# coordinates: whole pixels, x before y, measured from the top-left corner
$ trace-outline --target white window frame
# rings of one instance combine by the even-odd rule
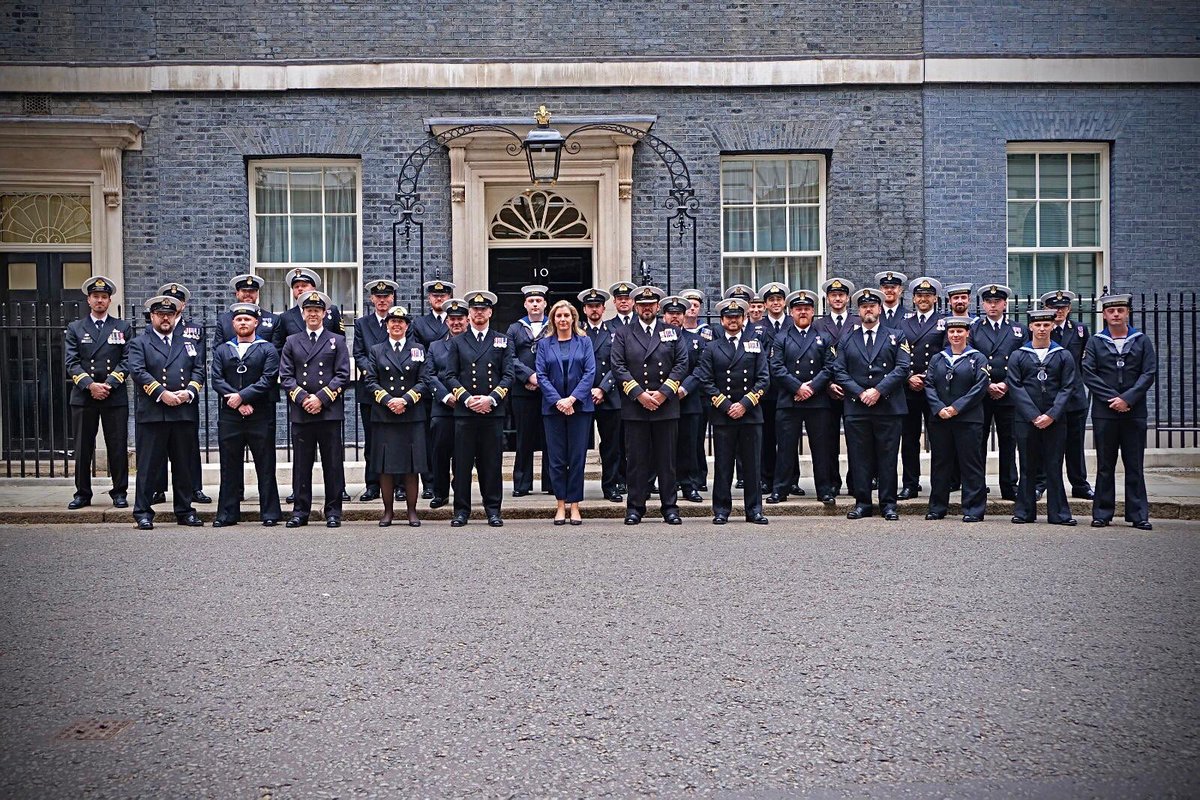
[[[250,270],[268,281],[282,280],[287,270],[302,267],[315,270],[326,286],[329,270],[353,269],[354,309],[363,309],[363,169],[362,160],[357,158],[271,158],[247,160],[247,182],[249,203],[250,253]],[[356,207],[355,262],[262,262],[258,261],[257,222],[256,170],[262,168],[306,168],[334,166],[353,169],[355,176]],[[332,298],[335,304],[343,305],[338,298]],[[290,305],[290,293],[286,295]],[[289,195],[289,218],[291,200]]]
[[[1110,228],[1109,224],[1110,194],[1110,145],[1103,142],[1031,141],[1007,143],[1005,158],[1005,218],[1006,246],[1005,273],[1011,286],[1012,277],[1008,270],[1008,256],[1030,254],[1035,255],[1050,254],[1095,253],[1097,258],[1096,293],[1100,293],[1104,286],[1111,286],[1110,271]],[[1099,179],[1099,246],[1015,247],[1008,244],[1008,207],[1009,203],[1036,201],[1036,211],[1040,216],[1041,193],[1039,168],[1035,182],[1035,198],[1008,199],[1008,156],[1014,154],[1052,155],[1057,154],[1098,154],[1100,170]],[[1044,292],[1051,289],[1037,286],[1036,259],[1034,273],[1034,286]],[[1070,281],[1069,265],[1065,272],[1068,285]],[[1068,203],[1071,199],[1069,189],[1070,173],[1068,169]],[[1035,220],[1035,228],[1040,231],[1040,218]],[[1074,287],[1067,285],[1058,288],[1074,291]],[[1070,225],[1070,217],[1068,212],[1068,232]]]
[[[826,154],[801,152],[764,154],[748,152],[744,153],[727,153],[721,156],[718,178],[720,190],[720,281],[723,292],[726,288],[725,263],[727,258],[818,258],[817,286],[807,287],[787,285],[791,290],[802,289],[818,290],[820,283],[824,281],[827,269],[827,202],[828,160]],[[725,251],[724,212],[726,208],[723,177],[725,163],[729,161],[783,161],[808,160],[817,162],[819,176],[818,209],[820,249],[811,251],[764,251],[760,250],[746,251]],[[748,207],[755,210],[761,205],[756,200],[750,204],[728,204],[737,207]],[[756,290],[767,281],[760,281],[756,265],[754,276]],[[756,223],[753,229],[756,246],[758,232]],[[761,204],[767,206],[779,204]]]

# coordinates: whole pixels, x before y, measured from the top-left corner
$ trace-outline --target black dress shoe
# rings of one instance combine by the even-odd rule
[[[274,527],[278,525],[278,520],[274,519],[264,519],[260,524],[264,527]]]
[[[233,526],[237,524],[236,522],[220,520],[221,519],[215,519],[212,523],[212,527],[217,528]]]
[[[1100,519],[1092,519],[1090,525],[1094,528],[1099,528],[1108,527],[1110,523],[1108,521]]]
[[[526,496],[530,494],[530,490],[519,489],[521,490],[514,489],[512,493],[512,497],[517,498]]]
[[[744,488],[744,484],[743,480],[739,479],[734,483],[734,488],[739,489],[740,489]]]
[[[616,492],[613,492],[605,494],[605,499],[611,502],[618,503],[624,502],[624,499],[622,495]]]
[[[137,521],[136,529],[143,530],[152,530],[154,527],[153,522],[149,519],[141,519]]]
[[[770,492],[772,489],[772,485],[765,481],[760,481],[760,492]]]
[[[767,504],[776,504],[788,500],[788,495],[783,495],[773,492],[764,499]]]
[[[615,492],[618,494],[627,494],[628,492],[627,484],[623,483],[619,483],[615,488]]]
[[[659,495],[659,489],[656,481],[650,485],[649,494],[654,495]]]
[[[713,525],[723,525],[727,524],[728,520],[727,515],[720,514],[722,515],[715,515],[713,519]]]
[[[487,524],[491,527],[502,527],[504,524],[502,518],[498,515],[492,515],[488,517]]]
[[[368,486],[358,499],[361,502],[367,502],[379,499],[380,497],[380,487]]]
[[[962,518],[962,522],[967,523],[971,523],[982,522],[984,518],[980,517],[971,515],[964,515]]]
[[[177,518],[177,524],[182,526],[195,527],[203,526],[204,522],[198,516],[193,513],[185,516]]]
[[[122,509],[127,508],[129,505],[126,494],[112,495],[113,507]]]
[[[450,523],[451,527],[462,527],[466,525],[468,520],[467,515],[459,515],[457,514],[452,518]]]
[[[1072,498],[1092,500],[1095,497],[1094,490],[1090,488],[1079,490],[1072,490]]]
[[[421,499],[433,499],[433,494],[431,489],[426,488],[422,492]]]
[[[1052,522],[1051,524],[1065,526],[1069,527],[1073,527],[1077,525],[1077,520],[1073,518],[1068,518],[1068,519],[1056,522]]]
[[[903,487],[897,495],[897,500],[906,500],[918,497],[919,491],[910,487]]]
[[[394,500],[399,501],[403,501],[407,499],[406,491],[403,487],[398,487],[393,491],[393,496]]]
[[[1012,516],[1010,522],[1013,524],[1026,524],[1032,521],[1018,516]]]
[[[295,498],[294,493],[290,493],[285,499],[285,503],[291,504],[295,502]]]
[[[326,528],[339,528],[341,525],[341,519],[337,517],[327,517],[325,522]]]
[[[1149,520],[1142,520],[1131,523],[1134,528],[1139,530],[1148,531],[1153,530],[1153,527]]]
[[[71,501],[70,501],[67,507],[70,510],[76,510],[91,505],[91,500],[76,497]]]
[[[788,493],[797,496],[805,496],[805,492],[797,483],[788,488]]]
[[[1044,489],[1040,489],[1035,492],[1035,502],[1041,501],[1044,495]]]
[[[433,497],[430,502],[429,507],[432,509],[436,509],[444,506],[448,504],[448,497]]]
[[[393,521],[393,515],[384,515],[378,522],[378,527],[390,527]]]
[[[873,509],[869,506],[867,506],[856,504],[852,510],[847,513],[847,519],[854,520],[873,516]]]
[[[285,526],[287,528],[295,528],[305,526],[308,524],[307,518],[296,516],[292,516],[286,521]]]
[[[166,502],[165,491],[159,491],[152,494],[150,501],[151,505],[164,503]]]
[[[942,520],[946,518],[946,514],[927,513],[924,518],[928,521]]]
[[[553,518],[553,525],[558,526],[564,526],[567,524],[567,520],[565,517],[561,518]]]
[[[898,521],[900,518],[898,512],[894,509],[886,509],[883,513],[884,519],[888,521]]]
[[[678,512],[670,512],[664,516],[665,522],[670,525],[682,525],[682,520]]]
[[[709,492],[709,487],[706,482],[699,487],[699,491],[703,493],[705,493]]]
[[[752,524],[764,525],[769,524],[768,518],[760,513],[748,517],[746,521]]]
[[[641,520],[641,516],[635,512],[628,512],[624,520],[624,524],[630,526],[639,524]]]
[[[342,502],[350,502],[351,498],[348,493],[344,488],[341,493],[341,498]]]
[[[828,506],[836,505],[836,499],[834,495],[828,494],[820,497],[820,502]]]
[[[213,502],[212,498],[207,495],[202,491],[197,491],[193,493],[192,499],[194,503],[209,504]]]
[[[683,498],[688,501],[698,503],[703,502],[703,498],[696,489],[689,489],[683,494]]]

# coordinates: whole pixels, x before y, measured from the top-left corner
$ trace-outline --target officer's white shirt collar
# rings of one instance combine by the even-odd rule
[[[478,339],[481,335],[485,337],[487,336],[491,326],[487,326],[481,329],[477,328],[473,325],[469,325],[469,332],[473,337]]]
[[[320,340],[325,331],[323,326],[314,331],[306,326],[305,329],[305,336],[311,341],[313,340],[311,335],[315,332],[317,335],[316,341]]]
[[[89,313],[89,317],[94,324],[106,324],[109,317],[106,313],[105,316],[98,318],[93,314]]]
[[[802,328],[793,321],[793,325],[797,331],[805,334],[813,330],[811,322],[808,327]]]
[[[387,319],[386,315],[382,316],[379,315],[378,312],[375,312],[375,317],[378,324],[382,325],[385,321]]]
[[[392,338],[389,334],[388,342],[391,349],[395,350],[398,346],[402,348],[406,342],[407,338],[406,336],[399,339]]]
[[[860,326],[862,334],[863,334],[864,338],[868,332],[878,332],[881,327],[881,323],[877,321],[874,325],[870,327],[864,324]]]

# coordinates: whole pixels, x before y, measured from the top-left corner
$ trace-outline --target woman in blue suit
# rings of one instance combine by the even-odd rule
[[[535,368],[540,391],[545,435],[544,457],[549,461],[551,485],[557,501],[554,525],[562,525],[568,522],[567,504],[570,504],[569,521],[572,526],[582,524],[579,506],[584,490],[584,467],[594,410],[591,392],[596,368],[593,348],[590,340],[580,327],[577,309],[566,300],[560,300],[550,310],[549,319],[551,330],[537,341]]]

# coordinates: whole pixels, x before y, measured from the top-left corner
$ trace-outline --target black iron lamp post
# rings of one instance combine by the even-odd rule
[[[566,140],[559,131],[549,126],[550,113],[545,105],[541,105],[534,116],[537,124],[526,136],[522,144],[527,160],[531,182],[537,185],[553,184],[558,180],[560,169],[562,152]]]

